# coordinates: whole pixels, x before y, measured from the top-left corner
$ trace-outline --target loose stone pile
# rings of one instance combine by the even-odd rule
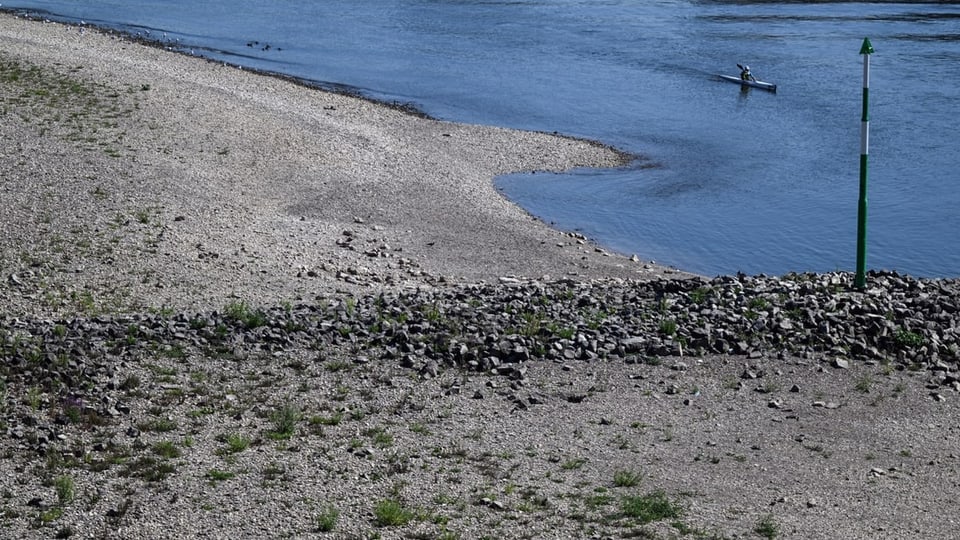
[[[359,296],[320,297],[315,304],[261,308],[234,301],[221,311],[190,315],[162,313],[52,320],[0,319],[0,432],[43,455],[62,435],[55,424],[70,424],[69,413],[95,423],[127,415],[125,372],[153,357],[184,358],[201,357],[240,361],[251,356],[304,359],[345,365],[389,362],[430,378],[449,368],[488,372],[521,382],[531,361],[660,363],[663,357],[687,356],[742,355],[746,362],[790,356],[846,368],[851,362],[882,363],[893,369],[928,370],[928,388],[960,390],[957,373],[960,360],[960,280],[920,280],[891,273],[870,274],[866,291],[854,291],[850,274],[792,274],[781,277],[743,276],[634,282],[611,280],[593,282],[500,280],[497,284],[466,285]],[[25,406],[30,392],[44,401]]]
[[[523,370],[523,363],[540,359],[563,362],[613,360],[637,363],[664,356],[731,354],[755,358],[788,354],[839,363],[855,360],[930,369],[943,375],[942,383],[952,385],[960,354],[960,280],[921,280],[890,273],[871,274],[866,291],[854,291],[850,274],[792,274],[781,277],[741,276],[647,282],[604,281],[591,283],[522,281],[505,278],[497,283],[319,300],[317,304],[258,308],[235,302],[222,311],[192,315],[146,314],[61,321],[0,319],[0,373],[6,381],[42,385],[46,391],[76,392],[85,379],[111,379],[118,363],[140,351],[176,348],[199,355],[225,349],[270,352],[306,347],[320,351],[322,357],[362,363],[383,357],[429,375],[449,366],[509,375]]]

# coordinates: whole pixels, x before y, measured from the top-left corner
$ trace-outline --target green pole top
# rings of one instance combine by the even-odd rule
[[[864,38],[859,54],[863,55],[866,54],[873,54],[874,50],[870,41],[869,38]]]

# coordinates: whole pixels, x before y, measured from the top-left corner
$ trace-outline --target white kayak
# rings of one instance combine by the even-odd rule
[[[765,90],[775,93],[777,88],[776,84],[754,80],[744,80],[737,76],[723,75],[719,75],[719,78],[732,82],[741,84],[743,86],[759,88]]]

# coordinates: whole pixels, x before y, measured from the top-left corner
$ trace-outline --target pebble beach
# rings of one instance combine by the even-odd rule
[[[551,229],[504,198],[492,184],[500,173],[620,166],[630,158],[604,145],[557,135],[451,123],[423,117],[402,104],[379,103],[168,51],[104,31],[0,14],[0,362],[0,525],[10,538],[943,538],[955,533],[960,433],[957,280],[920,280],[883,272],[871,273],[867,291],[853,291],[849,274],[702,277],[604,249],[578,234]]]

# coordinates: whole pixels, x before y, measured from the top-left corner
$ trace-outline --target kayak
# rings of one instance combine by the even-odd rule
[[[743,86],[759,88],[765,90],[776,93],[776,84],[760,81],[756,81],[742,80],[739,76],[719,75],[719,78],[732,82],[741,84]]]

